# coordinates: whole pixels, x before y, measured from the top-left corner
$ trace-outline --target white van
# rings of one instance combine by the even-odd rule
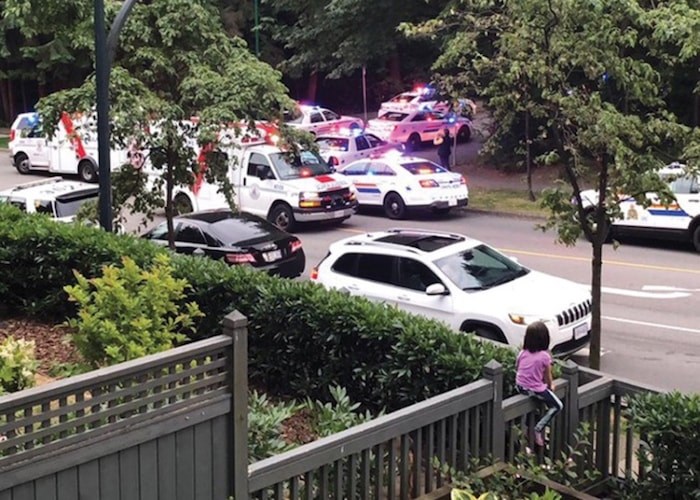
[[[229,178],[233,188],[236,205],[239,210],[264,217],[284,230],[291,231],[298,222],[342,221],[353,215],[357,204],[356,191],[353,185],[341,176],[332,172],[327,163],[319,155],[309,152],[302,152],[301,162],[293,162],[286,153],[276,146],[260,141],[226,149],[230,161]],[[177,212],[182,213],[225,207],[229,205],[217,185],[208,183],[200,174],[191,187],[177,186],[172,193]]]
[[[27,174],[34,170],[38,170],[64,174],[77,174],[84,182],[98,182],[98,150],[95,118],[83,115],[63,113],[54,136],[50,140],[45,136],[38,113],[25,113],[18,115],[12,125],[9,145],[12,162],[20,174]],[[112,170],[127,162],[127,149],[112,149],[110,157]]]

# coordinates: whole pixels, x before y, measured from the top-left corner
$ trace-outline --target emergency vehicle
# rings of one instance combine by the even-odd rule
[[[5,190],[0,191],[0,202],[8,203],[27,213],[44,213],[62,222],[69,222],[74,219],[81,205],[89,201],[97,201],[99,194],[99,187],[93,184],[63,179],[59,177],[55,177],[22,184]]]
[[[402,147],[400,145],[388,143],[373,134],[364,132],[359,129],[345,129],[336,133],[324,134],[317,137],[315,142],[318,146],[320,154],[324,160],[328,162],[331,167],[338,168],[358,159],[369,158],[383,152]]]
[[[444,215],[456,207],[466,207],[468,203],[468,190],[466,179],[460,174],[451,172],[428,160],[412,156],[405,156],[396,150],[365,160],[359,160],[351,163],[338,171],[354,184],[357,191],[358,205],[363,206],[375,206],[382,207],[389,218],[400,219],[404,217],[408,209],[427,209]]]
[[[65,174],[77,174],[83,182],[98,182],[98,150],[95,118],[83,115],[63,113],[53,137],[48,140],[43,131],[41,121],[37,113],[19,114],[11,126],[9,147],[12,162],[20,174],[27,174],[34,170]],[[127,151],[123,149],[111,149],[111,168],[116,168],[127,161]]]
[[[424,86],[416,86],[412,90],[401,93],[380,104],[379,114],[388,111],[405,111],[417,109],[427,109],[446,113],[450,111],[452,107],[449,101],[438,95],[438,91],[433,86],[428,85]],[[476,110],[476,105],[471,99],[461,99],[457,100],[460,113],[468,117],[473,115]]]
[[[364,120],[351,116],[341,115],[328,109],[313,105],[306,105],[302,104],[291,114],[285,114],[285,123],[289,126],[307,131],[317,136],[325,133],[336,132],[342,129],[364,129]]]
[[[369,120],[366,130],[389,142],[405,144],[406,148],[413,151],[419,149],[424,142],[433,141],[440,130],[447,128],[454,141],[455,135],[458,142],[467,142],[471,137],[471,122],[468,118],[451,114],[447,114],[437,111],[421,109],[413,109],[402,111],[387,111],[380,113],[377,118]]]
[[[307,151],[301,153],[301,157],[296,161],[287,153],[272,143],[274,139],[269,136],[257,140],[233,141],[221,150],[228,155],[230,163],[229,178],[233,188],[236,205],[239,210],[261,216],[284,230],[291,231],[299,223],[329,221],[342,222],[353,214],[357,205],[356,192],[352,184],[339,175],[333,173],[326,162],[317,154]],[[200,172],[190,187],[177,186],[173,192],[173,201],[179,213],[227,207],[228,203],[218,185],[210,184]],[[206,168],[204,154],[201,150],[199,156],[200,167]]]
[[[611,221],[611,230],[613,235],[635,235],[658,239],[669,239],[692,242],[696,250],[700,253],[700,175],[691,173],[681,163],[673,163],[659,170],[658,174],[668,185],[674,196],[674,200],[667,204],[663,203],[655,193],[646,193],[647,204],[640,204],[632,197],[625,198],[619,202],[621,218]],[[594,209],[598,202],[598,192],[594,190],[586,190],[581,192],[584,209]]]

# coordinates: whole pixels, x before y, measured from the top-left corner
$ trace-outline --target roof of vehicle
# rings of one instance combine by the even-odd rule
[[[96,185],[78,181],[65,180],[58,177],[18,185],[0,192],[1,196],[19,198],[19,197],[32,198],[44,198],[67,199],[76,196],[80,196],[88,194],[98,194],[100,188]]]
[[[222,208],[189,213],[175,217],[175,219],[182,219],[193,220],[202,222],[212,224],[225,220],[233,218],[254,221],[263,221],[265,220],[255,215],[244,212],[235,212],[229,209]]]
[[[472,248],[483,243],[482,242],[457,233],[442,232],[426,229],[404,228],[392,228],[385,231],[375,232],[349,237],[332,244],[332,246],[365,246],[371,248],[383,249],[392,252],[402,251],[413,254],[425,256],[430,255],[431,260],[451,254],[458,250]]]

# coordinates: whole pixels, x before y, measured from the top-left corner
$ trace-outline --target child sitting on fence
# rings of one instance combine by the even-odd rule
[[[518,354],[516,362],[516,384],[518,391],[522,394],[537,398],[547,404],[548,410],[537,423],[534,428],[535,442],[538,446],[544,446],[544,429],[549,425],[556,414],[564,408],[561,401],[552,390],[552,357],[548,351],[550,340],[548,327],[541,320],[530,324],[526,330],[523,348]]]

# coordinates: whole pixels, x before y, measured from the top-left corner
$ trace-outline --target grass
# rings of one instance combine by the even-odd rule
[[[0,149],[6,149],[8,148],[9,138],[8,136],[0,136]]]
[[[527,192],[518,190],[471,188],[469,190],[469,205],[471,208],[512,214],[529,216],[546,217],[549,212],[545,209],[541,208],[538,201],[533,202],[528,199]]]

